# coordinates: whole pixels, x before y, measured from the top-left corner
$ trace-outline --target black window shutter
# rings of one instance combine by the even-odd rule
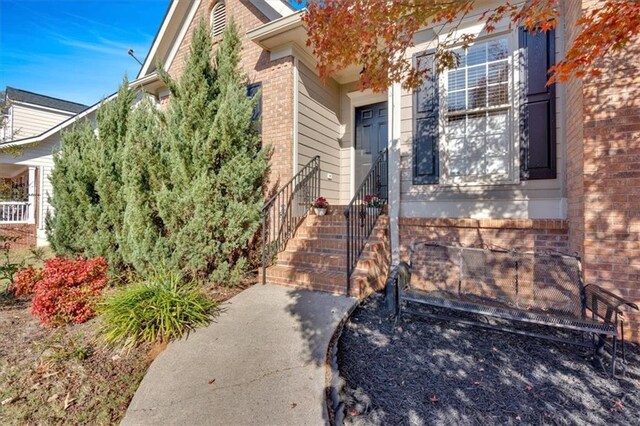
[[[253,115],[252,113],[251,121],[255,123],[256,129],[261,134],[261,127],[262,105],[262,97],[260,96],[254,108]],[[247,85],[247,97],[252,98],[256,96],[262,88],[262,84],[260,82]]]
[[[521,156],[521,179],[525,180],[546,179],[555,179],[557,174],[556,165],[556,131],[555,84],[547,86],[548,74],[549,67],[555,64],[555,30],[530,32],[521,27],[519,33],[519,42],[523,57],[521,71],[523,92],[520,112]]]
[[[413,184],[437,184],[439,180],[438,120],[439,109],[438,84],[434,61],[434,51],[421,53],[414,55],[414,65],[422,70],[431,69],[430,77],[414,92],[413,107]]]

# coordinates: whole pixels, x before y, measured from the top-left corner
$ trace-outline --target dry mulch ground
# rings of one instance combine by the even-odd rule
[[[591,364],[589,351],[576,347],[454,323],[407,315],[394,327],[385,308],[383,295],[374,295],[355,311],[344,329],[338,345],[338,365],[345,384],[340,396],[346,407],[346,424],[363,425],[467,425],[522,424],[599,425],[603,424],[638,425],[640,417],[640,348],[635,345],[627,345],[627,367],[622,377],[614,378],[596,370]]]
[[[52,329],[43,328],[30,312],[29,300],[12,298],[0,293],[0,425],[45,424],[89,424],[96,425],[117,424],[124,415],[130,401],[152,360],[165,348],[161,345],[143,345],[128,352],[116,351],[104,347],[98,335],[99,319],[91,320],[84,324]],[[226,300],[238,293],[249,284],[256,281],[254,276],[245,285],[232,288],[213,288],[209,290],[214,299]]]

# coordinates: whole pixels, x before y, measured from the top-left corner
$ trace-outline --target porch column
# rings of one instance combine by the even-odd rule
[[[399,237],[400,191],[401,187],[401,161],[400,144],[401,132],[400,128],[401,114],[401,85],[395,82],[390,88],[388,92],[389,118],[389,125],[388,130],[389,134],[388,159],[388,196],[390,228],[391,258],[392,264],[396,264],[400,262]]]
[[[36,166],[29,166],[28,171],[28,200],[29,204],[28,209],[28,223],[34,224],[35,222],[36,194]]]

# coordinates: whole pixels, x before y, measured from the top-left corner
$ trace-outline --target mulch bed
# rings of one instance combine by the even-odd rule
[[[563,424],[572,425],[637,425],[640,420],[640,346],[627,344],[627,365],[622,377],[614,378],[592,367],[590,351],[576,347],[454,323],[407,315],[397,325],[395,330],[384,305],[384,296],[376,294],[364,302],[354,313],[345,326],[338,345],[338,365],[344,385],[340,396],[345,405],[345,424],[364,425],[394,425],[398,424],[425,425]]]

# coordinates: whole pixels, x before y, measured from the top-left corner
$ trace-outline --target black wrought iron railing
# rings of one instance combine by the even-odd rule
[[[265,204],[262,211],[262,274],[263,284],[266,284],[266,269],[278,252],[282,251],[298,226],[310,210],[311,205],[320,194],[320,157],[316,156],[306,165],[288,182],[282,187]]]
[[[347,244],[347,294],[349,294],[351,276],[381,212],[383,206],[387,203],[388,197],[388,150],[384,149],[377,157],[368,173],[356,191],[353,198],[345,209],[344,213],[346,220]]]

